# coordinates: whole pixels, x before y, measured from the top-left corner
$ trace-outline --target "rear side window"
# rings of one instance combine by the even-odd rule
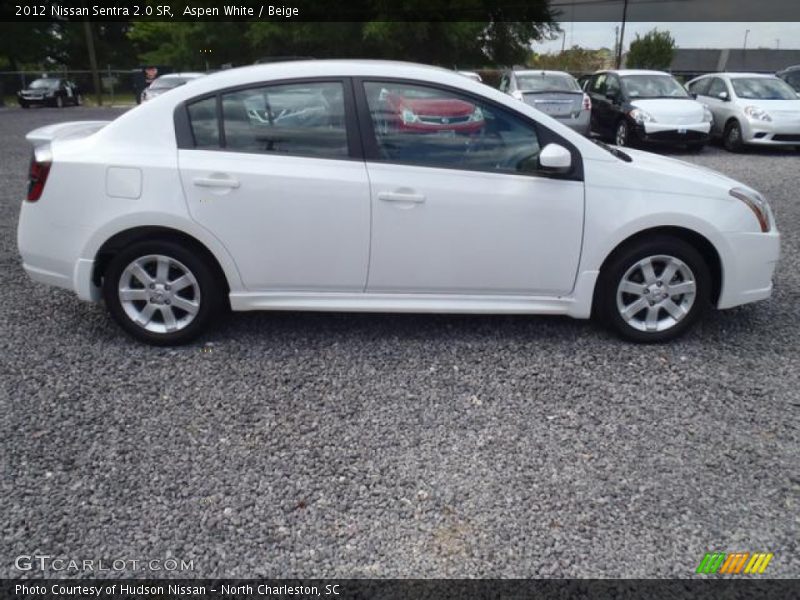
[[[218,122],[216,114],[216,97],[212,97],[192,103],[188,107],[188,111],[195,147],[200,148],[214,148],[219,147],[219,133]]]
[[[318,82],[314,83],[288,84],[258,87],[221,95],[225,147],[231,150],[288,154],[337,158],[344,158],[348,156],[343,87],[340,82]]]
[[[226,93],[189,104],[188,113],[195,148],[218,149],[254,153],[271,153],[328,158],[348,158],[349,152],[345,118],[344,92],[342,82],[309,82],[255,87]],[[221,122],[217,114],[217,101],[221,104]]]

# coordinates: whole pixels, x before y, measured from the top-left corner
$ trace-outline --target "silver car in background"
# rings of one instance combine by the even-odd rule
[[[193,80],[206,75],[205,73],[195,72],[185,72],[181,73],[173,73],[160,76],[153,81],[142,93],[141,98],[142,102],[152,99],[168,91],[185,84]]]
[[[686,88],[698,100],[710,109],[714,118],[711,135],[722,138],[725,148],[730,151],[739,151],[746,145],[795,146],[800,148],[800,97],[786,82],[773,75],[746,73],[715,73],[696,78],[687,83]]]
[[[591,100],[583,91],[575,78],[568,73],[559,71],[533,70],[508,70],[501,78],[500,91],[507,93],[552,117],[557,119],[579,133],[588,136],[590,132]]]

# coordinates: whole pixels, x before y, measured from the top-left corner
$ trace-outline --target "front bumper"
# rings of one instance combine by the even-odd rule
[[[17,96],[18,102],[21,106],[24,104],[30,105],[35,104],[40,104],[44,105],[53,103],[56,99],[53,97],[33,97]]]
[[[768,298],[774,289],[772,279],[780,254],[780,234],[775,230],[768,232],[728,233],[724,236],[728,246],[727,255],[723,260],[722,286],[717,308],[724,309]]]
[[[645,142],[670,144],[703,143],[708,142],[712,123],[706,122],[681,125],[655,122],[655,123],[636,124],[632,130],[639,141]]]
[[[791,146],[795,145],[800,146],[800,114],[796,119],[790,120],[779,120],[768,122],[757,120],[742,120],[742,129],[743,141],[747,144],[771,146]]]

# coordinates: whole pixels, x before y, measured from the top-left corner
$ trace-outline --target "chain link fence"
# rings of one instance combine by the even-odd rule
[[[92,72],[88,70],[65,70],[35,71],[0,71],[0,100],[4,100],[6,105],[11,106],[17,103],[16,93],[20,90],[26,88],[33,81],[42,77],[68,79],[76,84],[85,102],[89,104],[96,103],[97,91],[93,82]],[[99,71],[102,101],[105,105],[128,105],[136,103],[137,99],[143,88],[143,78],[141,69],[128,69],[122,70],[109,67]]]

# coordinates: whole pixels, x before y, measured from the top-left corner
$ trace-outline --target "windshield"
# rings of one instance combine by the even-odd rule
[[[667,75],[644,75],[628,75],[622,76],[622,85],[628,96],[632,98],[689,98],[688,92],[671,76]]]
[[[782,100],[794,100],[798,99],[793,89],[783,81],[777,78],[732,78],[731,81],[736,96],[743,99]]]
[[[29,85],[30,89],[45,89],[56,88],[58,85],[58,80],[50,79],[39,79],[34,81]]]
[[[575,92],[580,91],[580,87],[572,76],[567,74],[549,73],[529,73],[531,74],[517,75],[517,80],[519,88],[522,92]]]

